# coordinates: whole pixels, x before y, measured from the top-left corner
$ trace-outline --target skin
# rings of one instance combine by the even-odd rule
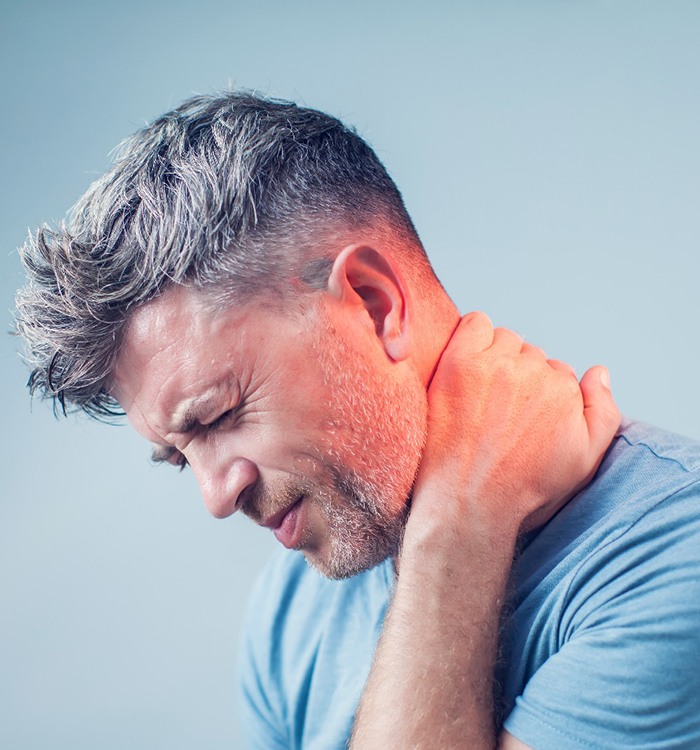
[[[619,413],[612,400],[604,368],[590,369],[578,384],[569,366],[552,360],[508,330],[493,328],[486,315],[466,315],[445,350],[429,392],[431,422],[400,559],[400,576],[356,720],[351,748],[499,748],[511,750],[528,747],[505,731],[497,738],[493,722],[492,684],[500,616],[518,534],[543,524],[576,491],[590,480],[619,423]]]
[[[414,480],[424,446],[427,417],[426,385],[405,357],[388,357],[365,301],[353,293],[354,306],[348,302],[346,280],[336,285],[335,293],[310,301],[304,312],[290,317],[263,303],[211,313],[198,295],[184,288],[174,288],[132,315],[114,374],[114,392],[133,426],[154,445],[155,458],[192,467],[207,507],[216,518],[225,518],[239,509],[259,524],[272,525],[300,498],[301,538],[296,546],[325,575],[338,579],[352,575],[397,553],[406,518],[406,500]],[[386,299],[379,294],[369,305],[386,305]]]
[[[551,359],[507,329],[495,329],[483,313],[461,317],[440,287],[411,289],[393,247],[358,243],[340,249],[325,290],[309,298],[296,314],[285,314],[261,302],[212,314],[192,290],[173,289],[133,313],[114,374],[114,392],[135,428],[176,464],[187,461],[196,475],[207,508],[220,519],[240,509],[257,522],[269,525],[301,498],[299,548],[313,565],[330,577],[350,575],[394,554],[399,572],[395,593],[356,719],[352,748],[525,748],[507,732],[496,738],[491,700],[498,623],[518,534],[546,522],[593,474],[618,425],[619,417],[601,367],[589,370],[579,384],[569,366]]]

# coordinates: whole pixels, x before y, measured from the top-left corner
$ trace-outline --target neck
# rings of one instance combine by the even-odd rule
[[[420,353],[419,362],[419,374],[424,385],[428,388],[436,371],[439,361],[461,318],[460,312],[444,291],[440,290],[440,294],[431,296],[417,311],[418,324],[416,328],[418,335],[417,347]]]

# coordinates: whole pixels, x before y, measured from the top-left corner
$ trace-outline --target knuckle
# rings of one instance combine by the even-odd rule
[[[475,330],[484,334],[492,333],[494,329],[492,321],[485,313],[478,311],[467,314],[463,317],[459,323],[458,330],[467,331],[475,331]]]
[[[491,320],[487,314],[481,311],[474,311],[465,315],[462,319],[462,323],[467,323],[481,325],[487,325],[493,328],[493,325]]]

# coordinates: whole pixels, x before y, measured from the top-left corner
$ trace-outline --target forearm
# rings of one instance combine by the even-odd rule
[[[493,685],[500,619],[518,531],[544,524],[593,475],[620,421],[602,368],[591,368],[578,384],[572,370],[505,329],[494,329],[487,317],[477,313],[464,317],[447,346],[429,388],[430,417],[427,443],[416,482],[401,555],[396,590],[357,715],[351,746],[354,750],[444,748],[494,749],[496,742],[493,705]]]
[[[499,620],[514,549],[515,535],[513,531],[499,531],[476,523],[468,525],[468,534],[449,528],[436,539],[432,532],[410,540],[401,557],[399,578],[357,717],[351,745],[352,750],[375,748],[493,748],[496,742],[493,715],[493,673],[498,643]]]

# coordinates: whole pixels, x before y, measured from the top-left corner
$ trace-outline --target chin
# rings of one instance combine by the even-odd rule
[[[349,564],[335,560],[328,561],[320,559],[311,555],[305,554],[306,562],[321,575],[331,580],[338,581],[347,579],[363,573],[384,561],[389,555],[380,559],[372,560],[353,561]]]
[[[343,525],[331,529],[327,542],[318,550],[301,550],[309,564],[323,576],[333,580],[343,580],[364,572],[380,564],[390,557],[397,557],[400,551],[404,530],[409,508],[407,503],[400,513],[390,519],[382,518],[380,523],[363,518],[364,523],[348,523],[349,518],[345,517]]]

